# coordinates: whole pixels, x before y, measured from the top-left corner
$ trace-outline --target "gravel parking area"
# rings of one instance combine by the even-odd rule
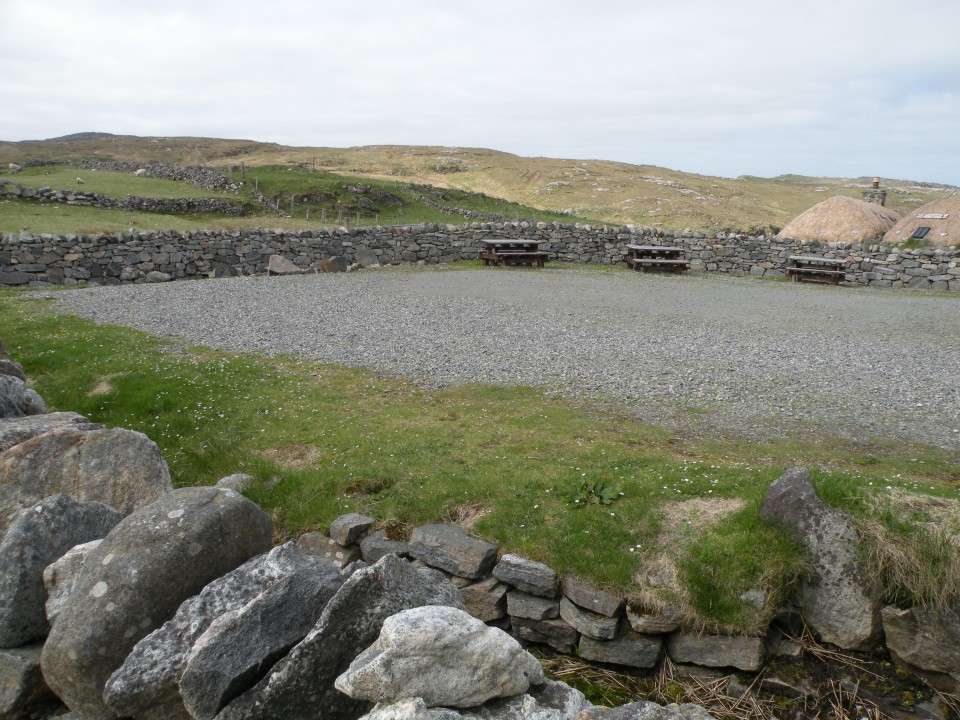
[[[857,438],[883,436],[960,450],[960,298],[700,275],[666,276],[556,267],[540,270],[383,269],[344,274],[237,278],[149,285],[102,287],[51,294],[61,311],[219,348],[297,355],[322,361],[374,368],[434,385],[471,382],[539,385],[586,400],[615,398],[639,418],[696,432],[771,437],[796,429],[820,430]]]

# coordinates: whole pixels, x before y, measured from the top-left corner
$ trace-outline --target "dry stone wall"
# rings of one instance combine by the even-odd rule
[[[34,199],[41,203],[61,203],[69,205],[105,208],[119,208],[134,211],[141,211],[174,214],[181,213],[201,214],[212,213],[234,217],[242,215],[245,211],[242,205],[234,204],[227,200],[206,198],[149,198],[131,195],[116,199],[94,192],[66,190],[54,190],[49,187],[37,188],[22,187],[18,184],[0,181],[0,198],[7,196],[25,199]]]
[[[554,261],[605,264],[622,262],[628,244],[656,244],[681,246],[693,272],[715,272],[754,277],[785,277],[789,256],[800,254],[847,259],[846,283],[881,287],[960,292],[960,250],[896,249],[874,245],[808,242],[732,233],[673,232],[626,226],[618,227],[521,221],[505,223],[468,223],[461,225],[420,225],[291,231],[264,229],[217,229],[182,232],[133,230],[103,235],[37,235],[25,232],[6,235],[0,242],[0,286],[36,286],[85,283],[109,284],[147,282],[159,274],[175,279],[265,274],[271,254],[283,256],[305,271],[318,271],[330,258],[343,257],[349,263],[358,262],[358,255],[375,256],[381,264],[432,264],[477,259],[482,249],[482,240],[505,237],[539,241]]]

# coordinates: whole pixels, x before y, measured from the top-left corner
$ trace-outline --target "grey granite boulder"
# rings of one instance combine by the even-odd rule
[[[123,429],[113,429],[86,431],[65,426],[28,439],[0,454],[0,531],[4,531],[20,510],[52,495],[64,492],[78,502],[95,500],[113,507],[123,516],[154,501],[172,488],[169,470],[156,444],[141,433]]]
[[[291,542],[254,557],[206,585],[200,593],[185,600],[171,619],[138,642],[119,668],[111,675],[104,688],[104,700],[120,716],[189,717],[178,686],[195,646],[214,624],[229,617],[232,623],[221,627],[221,635],[244,624],[235,614],[261,599],[275,587],[300,574],[310,577],[308,585],[293,588],[290,607],[299,617],[294,618],[289,629],[281,631],[280,637],[289,632],[295,635],[304,622],[310,623],[295,640],[282,643],[289,647],[301,639],[315,622],[325,604],[343,582],[338,570],[329,563],[310,558]],[[243,644],[248,641],[255,645],[255,634],[249,634],[234,650],[246,652],[248,660],[254,658],[255,651]],[[309,599],[311,607],[303,607],[311,588],[316,592]],[[223,647],[208,638],[207,646]],[[269,618],[265,627],[275,628]]]
[[[53,625],[42,654],[42,670],[48,684],[72,711],[83,717],[113,718],[116,714],[103,702],[104,684],[140,640],[173,616],[183,601],[201,591],[205,585],[270,548],[272,529],[270,518],[259,507],[232,491],[212,488],[188,488],[176,490],[125,518],[86,558],[67,601]]]
[[[305,272],[304,269],[298,266],[288,259],[280,255],[274,254],[269,257],[267,269],[268,275],[280,275],[301,274]]]
[[[803,544],[811,559],[813,567],[812,577],[802,584],[797,601],[806,622],[823,640],[845,649],[864,650],[871,649],[882,633],[879,587],[866,571],[859,553],[859,537],[850,518],[840,512],[825,505],[817,495],[806,469],[796,468],[789,471],[771,484],[761,505],[760,516],[765,522],[781,528],[793,539]]]
[[[359,265],[364,268],[371,268],[380,266],[379,258],[376,252],[367,248],[357,248],[354,254],[354,258]]]
[[[77,503],[63,493],[46,499],[22,512],[11,526],[0,544],[0,648],[13,648],[46,636],[49,627],[45,611],[47,597],[43,577],[45,567],[59,558],[75,545],[104,537],[120,520],[119,512],[99,502]]]
[[[19,719],[53,717],[53,710],[60,705],[59,701],[49,689],[43,679],[40,666],[41,643],[12,649],[0,650],[0,718]]]
[[[57,560],[47,565],[43,572],[43,581],[47,595],[47,599],[45,607],[47,620],[52,625],[55,621],[56,617],[67,603],[86,558],[91,551],[102,543],[102,538],[76,545],[66,552]]]
[[[27,386],[25,381],[13,375],[0,374],[0,418],[21,417],[27,415],[35,415],[44,413],[46,409],[43,401],[38,394]]]
[[[71,412],[58,412],[14,418],[0,418],[0,453],[35,436],[66,426],[85,431],[99,429],[103,429],[102,425],[89,422],[84,416]]]
[[[920,608],[904,609],[888,606],[881,609],[886,645],[895,661],[906,669],[924,678],[934,687],[946,693],[960,694],[960,607],[942,611]]]
[[[377,702],[392,702],[411,697],[420,697],[431,707],[463,708],[477,706],[495,697],[507,697],[525,693],[531,684],[540,684],[544,679],[542,667],[534,657],[522,649],[517,641],[501,630],[488,626],[459,609],[443,606],[427,606],[403,611],[386,619],[376,642],[358,656],[346,671],[336,679],[335,687],[350,696]]]
[[[213,621],[191,648],[179,684],[179,691],[189,715],[198,720],[213,718],[228,702],[260,680],[279,659],[314,627],[327,603],[344,582],[335,564],[319,560],[273,584],[258,597],[243,607],[224,614]]]
[[[557,576],[556,571],[544,564],[512,554],[505,554],[493,569],[493,575],[502,582],[509,584],[525,593],[552,598],[556,596]]]
[[[478,579],[488,574],[496,561],[498,545],[480,540],[471,536],[458,526],[450,524],[440,524],[417,527],[412,531],[410,542],[411,555],[425,564],[468,579]]]
[[[546,680],[538,685],[532,685],[525,694],[507,698],[496,699],[475,708],[466,709],[440,708],[429,708],[422,698],[409,698],[390,704],[379,704],[359,720],[581,720],[586,712],[594,707],[581,692],[561,682]]]
[[[226,706],[216,717],[220,720],[275,720],[314,720],[318,708],[323,708],[325,720],[357,717],[371,708],[369,702],[350,698],[335,689],[333,683],[359,654],[376,640],[383,623],[388,617],[404,610],[425,605],[447,605],[463,609],[457,589],[439,573],[427,568],[419,569],[394,555],[386,555],[373,566],[361,569],[352,574],[328,604],[315,628],[279,662],[263,680]]]

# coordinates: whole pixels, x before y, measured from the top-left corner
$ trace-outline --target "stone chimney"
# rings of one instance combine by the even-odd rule
[[[886,191],[880,189],[880,177],[874,177],[872,185],[872,189],[863,191],[862,196],[864,201],[885,206],[886,196]]]

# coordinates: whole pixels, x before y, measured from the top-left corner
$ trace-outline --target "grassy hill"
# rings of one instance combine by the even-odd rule
[[[859,198],[873,178],[814,178],[798,176],[721,178],[691,174],[663,168],[606,161],[528,158],[487,149],[416,146],[370,146],[350,148],[294,147],[249,141],[202,138],[155,138],[82,133],[44,141],[0,142],[0,167],[33,159],[71,161],[92,158],[145,162],[149,160],[210,167],[236,178],[255,179],[261,192],[285,209],[294,195],[294,225],[307,223],[308,199],[297,214],[296,197],[323,196],[329,202],[315,202],[309,224],[317,223],[316,214],[326,209],[325,222],[335,222],[341,211],[365,214],[360,198],[345,198],[346,186],[362,183],[400,198],[404,205],[372,203],[382,212],[369,211],[370,221],[377,215],[380,222],[463,222],[463,216],[436,211],[435,205],[422,202],[408,190],[409,183],[428,184],[447,191],[439,204],[514,217],[572,220],[711,231],[726,229],[778,229],[804,210],[837,193]],[[951,195],[955,187],[913,181],[881,179],[888,194],[888,206],[903,215],[929,201]],[[239,196],[249,200],[251,189],[248,182]]]

